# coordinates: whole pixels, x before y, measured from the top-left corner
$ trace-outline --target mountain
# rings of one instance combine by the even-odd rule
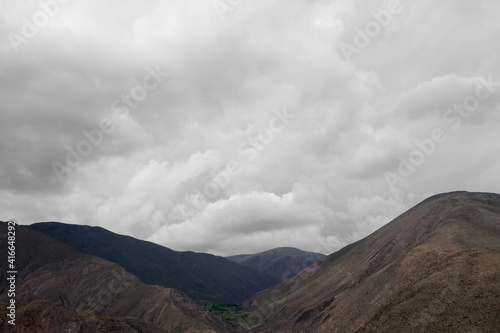
[[[236,263],[221,257],[209,254],[189,252],[178,252],[153,243],[114,233],[100,227],[74,225],[52,222],[32,224],[29,228],[43,233],[83,253],[96,256],[120,265],[147,284],[154,284],[166,287],[179,289],[194,300],[221,303],[240,303],[260,291],[281,281],[265,275],[251,268]]]
[[[244,254],[226,257],[228,259],[238,263],[255,269],[277,280],[282,281],[295,275],[304,269],[326,256],[323,254],[303,251],[295,248],[287,247],[281,247],[254,254]]]
[[[190,299],[186,294],[174,289],[144,284],[141,280],[118,265],[97,257],[83,254],[46,235],[23,226],[16,226],[16,289],[15,301],[18,308],[17,316],[21,327],[32,325],[34,313],[43,308],[45,321],[41,320],[40,325],[57,322],[59,331],[65,331],[68,323],[83,330],[111,331],[115,328],[119,331],[155,332],[150,327],[156,327],[158,332],[210,331],[215,332],[236,332],[236,326],[223,319],[220,315],[206,310]],[[0,302],[7,303],[10,299],[8,295],[6,269],[0,272],[2,284],[0,292]],[[0,223],[0,246],[6,249],[7,223]],[[7,251],[1,251],[0,262],[7,262]],[[41,332],[58,330],[44,330],[40,328]],[[136,328],[124,329],[131,325]],[[0,325],[10,325],[0,322]]]
[[[334,253],[280,284],[258,294],[243,304],[243,310],[248,312],[248,322],[253,323],[255,332],[430,332],[498,332],[500,321],[500,196],[496,194],[459,192],[434,196],[424,201],[367,237]]]

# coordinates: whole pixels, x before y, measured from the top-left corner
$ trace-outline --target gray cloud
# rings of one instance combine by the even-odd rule
[[[17,218],[21,224],[47,220],[96,225],[175,248],[225,254],[262,251],[276,246],[292,246],[327,253],[367,235],[424,198],[434,193],[457,190],[500,192],[496,177],[500,161],[498,157],[499,86],[466,117],[447,122],[443,114],[474,94],[480,77],[500,81],[497,59],[500,54],[497,41],[499,5],[494,1],[399,2],[402,10],[348,61],[341,50],[341,43],[355,44],[356,34],[374,20],[373,11],[387,10],[392,2],[272,1],[244,1],[220,16],[210,2],[175,1],[146,4],[136,1],[69,1],[15,53],[9,41],[9,33],[22,34],[24,16],[29,20],[42,9],[37,1],[23,3],[3,2],[4,14],[0,18],[0,92],[0,157],[0,207],[7,218]],[[408,177],[391,188],[386,180],[386,173],[397,175],[400,158],[407,159],[439,127],[446,136]],[[60,179],[54,171],[54,161],[66,166],[69,150],[92,149]],[[144,88],[144,82],[152,84],[151,69],[167,73],[152,90]],[[104,119],[114,126],[112,131],[96,135]],[[85,147],[86,133],[94,133],[97,143]],[[284,121],[275,117],[285,110],[294,117]],[[217,195],[206,195],[210,187]],[[142,86],[148,97],[141,97]]]

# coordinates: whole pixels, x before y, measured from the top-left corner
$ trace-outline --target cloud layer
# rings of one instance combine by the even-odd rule
[[[4,219],[16,219],[23,224],[49,220],[102,226],[113,231],[157,242],[176,250],[201,251],[224,255],[256,252],[279,246],[292,246],[327,254],[370,233],[431,194],[459,190],[500,192],[497,174],[500,166],[498,142],[500,74],[497,64],[500,54],[497,41],[499,5],[494,0],[470,1],[309,1],[177,1],[146,3],[135,1],[47,1],[2,2],[0,58],[0,154],[0,207]],[[357,49],[347,56],[341,45]],[[436,129],[446,140],[433,140]]]

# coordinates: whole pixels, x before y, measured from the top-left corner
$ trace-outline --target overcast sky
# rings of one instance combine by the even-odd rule
[[[15,219],[21,224],[50,221],[103,226],[112,231],[156,242],[176,250],[188,250],[225,255],[256,252],[284,245],[328,254],[369,234],[430,195],[458,190],[500,192],[499,172],[500,78],[500,6],[498,0],[346,1],[295,0],[137,1],[59,0],[25,1],[0,0],[0,211],[3,219]]]

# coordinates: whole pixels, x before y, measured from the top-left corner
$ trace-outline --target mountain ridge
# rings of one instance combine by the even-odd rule
[[[253,269],[233,262],[222,257],[204,253],[187,252],[178,252],[154,243],[137,239],[130,236],[117,234],[100,227],[74,225],[57,222],[43,222],[30,225],[29,228],[46,234],[83,253],[96,256],[115,263],[121,266],[148,284],[154,284],[181,290],[195,300],[220,303],[240,303],[257,292],[273,285],[280,281],[260,273]]]
[[[221,332],[234,332],[237,326],[225,320],[216,313],[208,311],[190,299],[186,294],[174,289],[144,284],[140,279],[126,271],[123,267],[95,256],[83,254],[44,234],[26,227],[17,225],[16,230],[16,293],[15,297],[17,308],[16,322],[17,327],[40,327],[41,331],[58,331],[52,327],[46,326],[49,322],[55,323],[58,330],[77,328],[91,332],[101,327],[110,331],[127,329],[132,332],[157,331],[161,332],[194,330],[196,331],[209,330]],[[33,324],[33,313],[48,307],[54,312],[47,312],[47,320],[40,319],[40,325]],[[0,223],[0,244],[5,245],[4,241],[7,235],[7,223]],[[0,292],[0,302],[9,302],[8,289],[5,285]],[[0,260],[6,261],[6,251],[0,254]],[[4,270],[0,275],[1,281],[6,280],[6,274]],[[0,321],[0,327],[4,325],[3,330],[11,326]],[[71,325],[67,326],[66,319]]]
[[[365,238],[349,245],[307,268],[296,276],[257,294],[243,305],[254,320],[257,332],[399,332],[405,327],[412,332],[464,331],[478,329],[474,325],[475,320],[480,323],[480,330],[493,332],[500,323],[500,272],[496,265],[500,264],[500,195],[488,193],[453,192],[428,198]]]

